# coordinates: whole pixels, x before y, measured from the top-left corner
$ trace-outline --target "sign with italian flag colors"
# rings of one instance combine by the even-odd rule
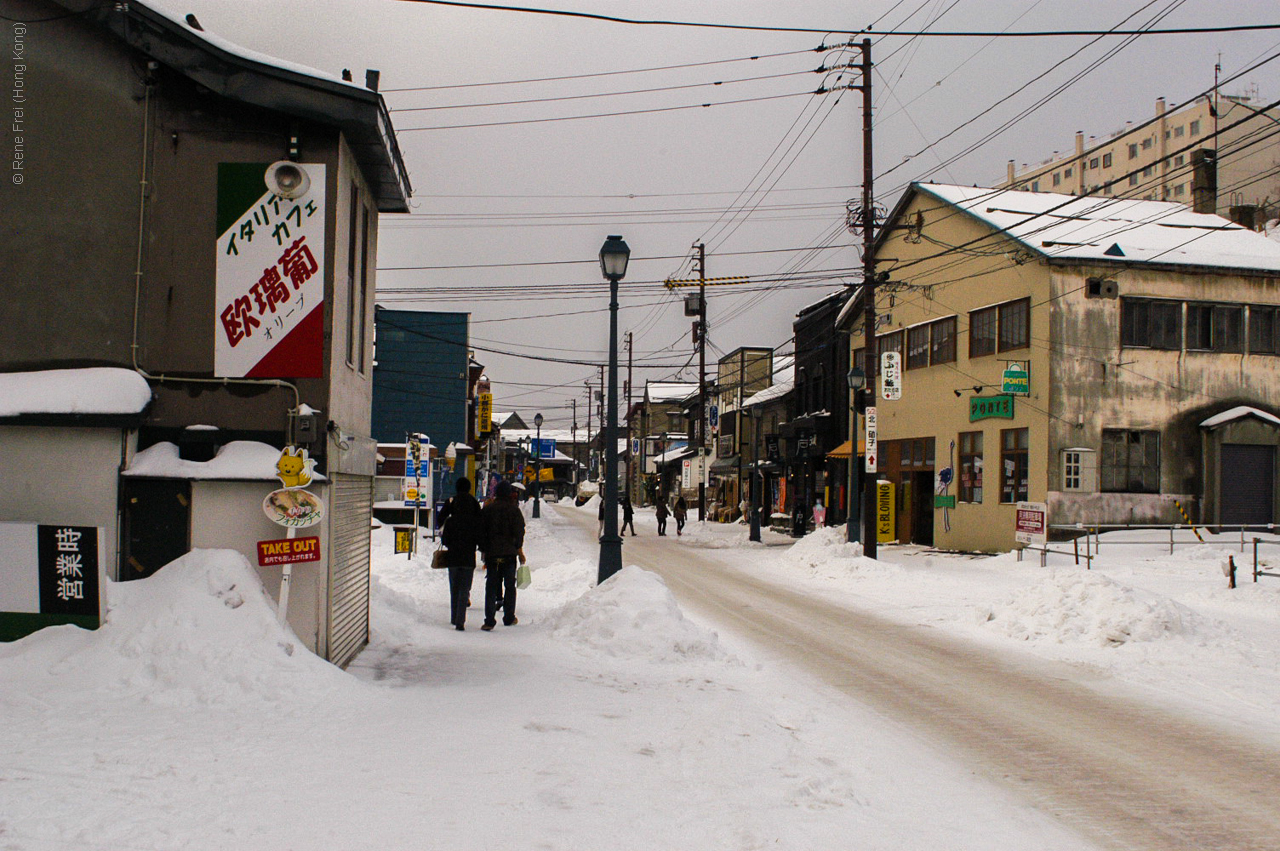
[[[266,190],[267,163],[220,163],[218,169],[218,224],[214,325],[216,377],[317,378],[323,374],[323,309],[325,262],[325,164],[296,164],[310,179],[309,191],[295,199],[287,199]]]

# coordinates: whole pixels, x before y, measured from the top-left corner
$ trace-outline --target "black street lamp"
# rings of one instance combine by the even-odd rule
[[[763,409],[761,405],[751,407],[751,415],[753,422],[753,452],[754,456],[755,476],[751,481],[752,485],[752,499],[749,540],[755,542],[761,541],[760,511],[763,486],[763,471],[761,465],[759,445],[760,430],[762,421]]]
[[[605,454],[604,527],[600,543],[600,553],[598,569],[598,582],[602,583],[622,569],[622,540],[618,533],[617,416],[618,386],[618,346],[617,341],[618,281],[625,276],[630,252],[629,248],[620,235],[609,235],[600,249],[599,258],[603,276],[610,282],[610,319],[607,391],[607,413],[603,444]]]
[[[857,450],[857,435],[858,397],[866,383],[866,376],[862,369],[855,366],[848,371],[847,378],[849,393],[850,429],[850,451],[848,481],[848,511],[846,523],[846,540],[851,543],[859,541],[860,502],[861,484]]]
[[[540,518],[541,465],[542,447],[540,436],[540,429],[544,419],[542,413],[537,413],[534,418],[536,430],[535,453],[534,501],[532,511],[532,518]]]

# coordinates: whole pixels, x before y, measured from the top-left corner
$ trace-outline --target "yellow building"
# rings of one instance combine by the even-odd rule
[[[1156,100],[1154,117],[1136,125],[1131,123],[1102,139],[1077,132],[1071,150],[1030,166],[1010,162],[1003,188],[1082,195],[1087,192],[1146,200],[1170,200],[1259,227],[1280,212],[1280,147],[1275,142],[1280,126],[1280,110],[1260,110],[1246,96],[1218,96],[1215,100],[1205,96],[1169,112],[1163,98]]]
[[[1014,510],[1018,501],[1047,502],[1050,523],[1180,523],[1176,502],[1205,523],[1267,523],[1279,517],[1276,450],[1280,438],[1280,244],[1216,216],[1198,214],[1174,203],[913,184],[892,213],[875,247],[878,267],[890,280],[877,288],[878,352],[898,352],[901,364],[900,398],[878,398],[879,478],[893,482],[897,508],[896,539],[967,551],[1001,551],[1014,545]],[[864,345],[860,322],[850,338],[856,359]]]

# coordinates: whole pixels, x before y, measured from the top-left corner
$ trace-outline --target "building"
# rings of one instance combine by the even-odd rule
[[[1196,211],[1216,213],[1256,229],[1280,214],[1280,155],[1273,139],[1280,120],[1280,109],[1263,110],[1252,105],[1253,97],[1217,95],[1198,99],[1169,111],[1163,98],[1157,100],[1154,117],[1136,125],[1130,124],[1102,139],[1077,132],[1071,150],[1032,166],[1017,168],[1011,160],[1002,188],[1081,195],[1085,192],[1146,200],[1173,201],[1195,207]]]
[[[632,493],[641,495],[641,504],[651,504],[660,499],[670,499],[682,480],[683,460],[693,455],[682,405],[685,399],[697,393],[698,385],[694,383],[647,381],[641,401],[633,406],[630,416],[632,432],[639,440],[639,454],[632,459],[633,476]]]
[[[773,349],[758,347],[741,347],[722,357],[717,363],[715,394],[717,408],[712,429],[716,456],[710,467],[714,500],[720,507],[718,520],[736,519],[741,515],[740,504],[749,494],[747,467],[754,459],[755,449],[751,442],[755,436],[751,424],[745,421],[751,414],[743,405],[744,399],[773,384]]]
[[[900,397],[875,399],[879,425],[878,478],[892,485],[894,518],[884,517],[880,540],[908,541],[961,551],[1000,551],[1013,547],[1016,503],[1045,502],[1050,524],[1180,523],[1185,512],[1198,523],[1269,523],[1280,517],[1276,456],[1280,427],[1280,245],[1217,216],[1193,213],[1180,204],[914,183],[893,210],[876,244],[876,257],[889,280],[877,288],[878,352],[897,352],[901,364]],[[852,346],[862,348],[861,330],[853,330]]]
[[[788,503],[786,467],[782,454],[781,427],[792,415],[792,392],[794,388],[794,356],[775,356],[770,385],[743,400],[743,410],[749,413],[749,433],[743,444],[749,448],[751,463],[746,466],[753,482],[752,488],[742,488],[749,499],[760,506],[762,524],[789,529],[790,517],[786,509]]]
[[[88,369],[112,370],[104,385],[127,386],[121,372],[144,382],[152,398],[122,416],[96,409],[82,431],[79,410],[11,409],[0,446],[0,520],[23,523],[72,523],[101,530],[106,575],[119,580],[146,576],[193,547],[224,547],[244,552],[273,594],[280,588],[281,567],[259,564],[258,542],[285,535],[264,513],[263,499],[276,485],[273,459],[287,443],[307,448],[317,471],[312,490],[327,508],[315,531],[322,558],[293,572],[289,623],[306,646],[338,664],[346,664],[367,641],[371,496],[376,454],[371,431],[373,300],[378,213],[406,212],[410,189],[388,112],[371,71],[363,85],[247,51],[203,32],[193,15],[177,19],[142,2],[100,4],[15,0],[8,15],[40,20],[39,49],[27,53],[24,92],[39,115],[24,131],[23,179],[9,185],[3,229],[5,347],[0,352],[0,373],[34,376],[41,386],[75,386]],[[48,472],[82,456],[93,465],[75,487]]]
[[[375,311],[376,342],[372,420],[374,437],[381,443],[404,443],[406,433],[421,433],[429,436],[433,444],[441,447],[468,441],[468,412],[469,374],[469,313],[461,313],[389,309],[378,305]]]

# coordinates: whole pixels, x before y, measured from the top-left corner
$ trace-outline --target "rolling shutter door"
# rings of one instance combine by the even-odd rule
[[[1221,485],[1222,501],[1221,523],[1229,525],[1242,524],[1265,524],[1273,522],[1274,495],[1273,491],[1275,447],[1262,445],[1223,444],[1221,457],[1222,471]]]
[[[328,641],[328,659],[335,664],[344,668],[368,642],[370,565],[370,534],[372,511],[372,478],[334,472],[332,479],[332,535],[330,567]]]

